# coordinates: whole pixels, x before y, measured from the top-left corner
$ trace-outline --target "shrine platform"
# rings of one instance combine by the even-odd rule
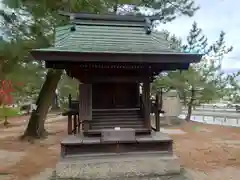
[[[93,180],[122,179],[128,179],[135,178],[140,179],[145,177],[149,178],[163,176],[179,175],[181,169],[177,157],[173,154],[172,147],[173,140],[166,134],[159,132],[153,132],[149,135],[136,135],[135,140],[113,141],[102,141],[100,137],[86,137],[79,135],[66,137],[61,144],[62,157],[56,167],[56,177],[61,180],[76,179]]]
[[[159,132],[153,132],[148,135],[137,135],[135,140],[112,140],[104,142],[101,141],[101,137],[86,137],[82,135],[71,135],[65,138],[61,143],[61,155],[63,158],[69,156],[77,155],[98,154],[110,155],[111,154],[127,153],[150,152],[155,152],[172,154],[172,146],[173,140],[166,134]]]

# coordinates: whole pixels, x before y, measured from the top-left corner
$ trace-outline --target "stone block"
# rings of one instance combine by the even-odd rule
[[[135,132],[135,130],[131,128],[121,128],[117,129],[103,129],[101,132],[101,142],[107,142],[114,141],[121,142],[125,141],[123,142],[130,141],[136,141]]]
[[[81,159],[76,158],[69,160],[65,159],[65,160],[59,162],[56,167],[56,175],[58,178],[58,180],[81,179],[88,180],[111,180],[122,179],[120,180],[131,179],[137,180],[144,179],[150,179],[153,177],[159,177],[171,175],[176,174],[176,175],[180,174],[180,165],[176,156],[171,155],[157,156],[152,156],[142,154],[138,156],[130,156],[132,155],[122,157],[121,155],[117,155],[114,157],[99,157],[94,156],[93,158],[85,159],[79,158]]]

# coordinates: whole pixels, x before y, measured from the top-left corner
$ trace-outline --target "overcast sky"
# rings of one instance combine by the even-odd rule
[[[219,36],[220,31],[222,30],[226,32],[226,41],[229,46],[232,45],[235,49],[223,60],[223,67],[227,72],[231,71],[240,70],[240,34],[239,36],[240,30],[240,11],[239,9],[240,5],[240,1],[234,0],[195,0],[201,7],[192,18],[185,17],[181,17],[177,19],[170,23],[162,26],[183,39],[185,39],[193,22],[196,21],[201,29],[202,27],[203,33],[209,38],[209,43],[217,40]]]

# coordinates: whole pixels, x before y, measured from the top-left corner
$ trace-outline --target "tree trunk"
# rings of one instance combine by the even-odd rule
[[[185,108],[187,104],[186,93],[186,92],[183,92],[183,102]]]
[[[3,125],[6,126],[7,126],[11,123],[8,122],[8,117],[6,115],[5,117]]]
[[[5,75],[2,69],[3,69],[2,66],[3,66],[0,61],[0,89],[1,91],[2,85],[3,80],[5,80]],[[0,91],[0,107],[2,104],[3,106],[3,93],[2,95]],[[1,62],[2,59],[0,59]]]
[[[59,109],[58,100],[58,96],[56,92],[55,91],[52,101],[52,110],[58,110]]]
[[[5,79],[6,76],[4,72],[3,71],[3,64],[0,63],[0,91],[3,87],[1,86],[4,84],[2,84]],[[4,106],[1,108],[5,108],[5,102],[4,104],[5,99],[5,95],[0,93],[0,106]],[[8,121],[8,118],[5,114],[4,118],[4,122],[3,125],[6,126],[10,124]],[[0,61],[2,60],[1,58]]]
[[[46,135],[46,131],[44,125],[45,121],[48,111],[53,99],[57,85],[60,79],[62,74],[62,70],[59,70],[49,69],[46,76],[46,79],[42,87],[37,100],[36,104],[37,108],[36,110],[32,112],[28,125],[23,136],[24,137],[29,137],[40,138],[45,136]]]
[[[194,103],[195,95],[195,91],[194,87],[192,87],[191,92],[191,96],[190,100],[188,104],[188,108],[187,115],[185,119],[186,121],[190,121],[192,113],[193,101]]]

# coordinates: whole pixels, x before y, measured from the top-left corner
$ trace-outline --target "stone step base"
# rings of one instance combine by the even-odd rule
[[[113,180],[120,179],[118,180],[131,179],[140,179],[157,177],[173,175],[179,175],[181,170],[179,162],[177,157],[173,155],[155,156],[150,156],[142,154],[138,154],[140,155],[132,157],[131,155],[128,157],[124,156],[124,157],[119,156],[102,158],[95,157],[91,159],[89,158],[76,157],[74,158],[65,158],[61,160],[56,166],[56,180],[67,180],[71,179],[82,180]]]
[[[177,175],[170,175],[154,177],[129,177],[113,179],[107,179],[110,180],[196,180],[194,179],[187,174],[183,173],[181,173]],[[54,174],[53,176],[52,176],[47,179],[46,178],[44,179],[40,179],[43,180],[59,180],[59,178],[56,178]],[[71,178],[71,180],[84,180],[86,179],[80,178]],[[70,180],[69,178],[68,180]]]
[[[182,168],[180,174],[166,175],[154,177],[153,176],[151,177],[127,177],[119,179],[111,179],[114,180],[195,180],[191,174],[183,169]],[[56,177],[56,171],[49,171],[52,169],[47,169],[47,172],[46,170],[42,172],[38,175],[30,178],[32,179],[30,180],[58,180],[60,179]],[[71,180],[85,180],[82,178],[71,178]],[[5,180],[4,177],[3,175],[3,180]],[[9,180],[13,178],[11,178],[9,177]],[[0,177],[2,177],[1,175]],[[6,180],[8,180],[7,178]],[[70,180],[69,178],[68,180]]]
[[[173,155],[173,153],[168,151],[149,151],[147,152],[135,152],[117,153],[93,153],[85,154],[69,155],[62,158],[63,161],[64,159],[64,162],[73,160],[77,159],[81,159],[81,161],[83,160],[102,159],[107,160],[105,159],[120,158],[127,158],[132,157],[130,158],[142,156],[146,157],[157,157],[159,156],[164,157],[168,157]]]

